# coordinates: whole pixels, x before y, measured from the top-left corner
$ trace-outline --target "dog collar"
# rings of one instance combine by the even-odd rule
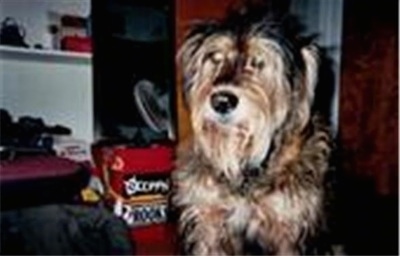
[[[252,178],[259,176],[262,172],[264,170],[267,168],[269,160],[270,160],[272,154],[275,150],[275,145],[274,141],[272,141],[269,149],[262,161],[257,165],[253,166],[249,166],[243,170],[243,175],[246,177],[254,177]]]
[[[264,170],[266,170],[273,151],[275,150],[275,144],[276,143],[272,142],[270,148],[265,157],[258,166],[250,166],[246,168],[242,171],[243,176],[243,180],[239,187],[237,189],[240,195],[244,195],[249,191],[251,183],[252,184],[254,184],[254,180],[260,177]]]

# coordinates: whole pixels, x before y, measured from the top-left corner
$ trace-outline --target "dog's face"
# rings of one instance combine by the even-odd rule
[[[247,168],[257,167],[269,153],[274,139],[280,131],[288,127],[301,130],[308,121],[311,103],[314,89],[317,61],[315,51],[308,47],[297,47],[295,43],[288,40],[280,30],[263,21],[240,30],[216,25],[198,31],[191,34],[186,41],[181,52],[183,68],[185,78],[186,96],[190,109],[196,149],[201,151],[214,167],[222,172],[227,179],[234,180],[240,178],[241,171]]]

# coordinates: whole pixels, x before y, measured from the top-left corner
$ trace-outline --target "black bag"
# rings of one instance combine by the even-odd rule
[[[15,19],[10,17],[8,17],[3,20],[1,24],[0,37],[0,44],[22,47],[28,47],[28,43],[27,45],[24,40],[26,34],[25,30],[22,26],[18,25]]]

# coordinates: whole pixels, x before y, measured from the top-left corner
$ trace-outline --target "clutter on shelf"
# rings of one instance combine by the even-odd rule
[[[18,47],[28,47],[28,45],[25,41],[26,30],[25,29],[22,25],[17,22],[17,20],[11,17],[7,17],[1,22],[0,35],[0,44]]]
[[[50,50],[57,50],[77,52],[83,52],[90,53],[92,50],[91,27],[91,16],[83,17],[76,15],[49,12],[47,26],[44,30],[45,32],[39,37],[43,38],[38,42],[32,42],[28,45],[26,38],[27,33],[32,33],[29,26],[24,26],[17,18],[11,17],[6,17],[1,21],[0,32],[0,44],[9,46]]]
[[[60,45],[62,50],[76,51],[81,52],[92,52],[92,43],[90,35],[89,27],[90,19],[71,15],[62,15],[60,25],[59,31],[60,35]]]
[[[16,122],[7,109],[0,109],[0,134],[1,158],[9,158],[18,155],[48,154],[72,160],[76,162],[91,162],[91,157],[90,144],[82,140],[79,140],[73,137],[71,129],[65,126],[57,124],[53,125],[46,124],[43,118],[31,116],[20,116]]]

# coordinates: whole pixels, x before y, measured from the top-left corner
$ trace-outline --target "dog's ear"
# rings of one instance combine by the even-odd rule
[[[196,74],[196,61],[193,57],[200,47],[202,43],[202,38],[200,34],[190,35],[186,37],[183,43],[179,49],[176,55],[176,62],[182,71],[183,81],[183,95],[186,105],[188,102],[188,92],[193,84],[194,78]]]
[[[178,64],[182,67],[183,71],[185,74],[192,73],[193,65],[193,57],[198,49],[199,49],[202,43],[202,38],[201,34],[195,34],[189,36],[185,38],[185,40],[182,45],[179,49],[177,53],[176,60]]]
[[[206,38],[216,31],[218,28],[218,22],[214,20],[210,20],[208,21],[193,21],[190,25],[189,30],[185,37],[184,41],[177,54],[177,59],[178,63],[182,65],[185,73],[190,73],[194,71],[190,69],[195,68],[196,60],[198,61],[199,53],[198,55],[200,49]]]
[[[183,83],[184,87],[183,90],[185,99],[187,100],[188,92],[191,88],[198,72],[199,67],[201,64],[201,58],[200,49],[203,44],[206,37],[212,32],[212,28],[215,26],[213,22],[198,21],[192,24],[185,38],[183,43],[179,49],[176,56],[176,60],[177,64],[181,67],[182,73],[184,79]]]
[[[301,49],[302,56],[304,63],[304,69],[303,85],[300,102],[300,109],[301,113],[300,116],[302,123],[302,128],[307,123],[310,117],[311,108],[313,103],[316,86],[318,82],[318,78],[320,59],[319,51],[317,46],[313,44],[305,46]]]
[[[319,64],[320,60],[319,51],[316,45],[309,45],[304,47],[301,51],[303,59],[305,64],[304,81],[307,97],[310,104],[312,104],[314,97],[314,95],[318,78]]]
[[[176,61],[183,73],[182,73],[184,81],[183,82],[184,87],[183,89],[184,97],[187,102],[188,99],[188,93],[194,84],[199,74],[199,70],[201,66],[204,53],[204,48],[202,47],[207,38],[212,34],[219,30],[219,25],[218,21],[214,20],[209,20],[207,21],[196,21],[191,24],[187,34],[182,45],[178,51],[176,57]]]

